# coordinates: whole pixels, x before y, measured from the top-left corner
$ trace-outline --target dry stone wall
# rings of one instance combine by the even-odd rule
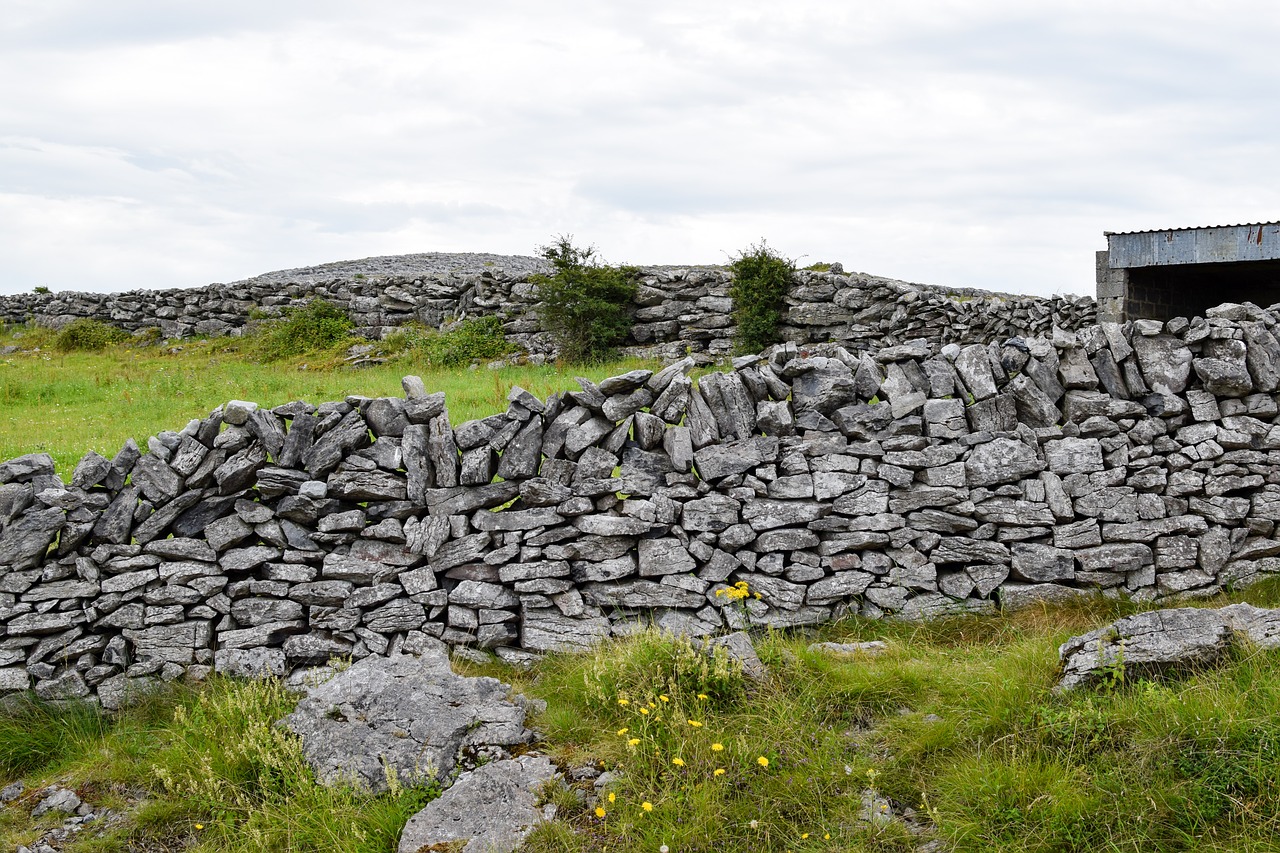
[[[529,276],[551,270],[539,259],[495,256],[446,256],[455,260],[424,265],[432,273],[342,274],[324,268],[271,275],[232,284],[214,284],[204,288],[105,294],[69,293],[0,296],[0,323],[34,322],[59,327],[79,317],[94,318],[133,331],[155,327],[167,338],[240,333],[253,311],[270,316],[297,302],[320,296],[346,309],[362,334],[375,340],[412,321],[435,327],[455,318],[495,315],[503,319],[508,338],[536,357],[552,355],[554,348],[537,317],[537,298]],[[782,331],[784,339],[806,344],[835,342],[855,350],[873,350],[923,338],[938,344],[986,342],[1016,335],[1046,335],[1054,328],[1074,329],[1097,322],[1094,301],[1088,297],[1037,298],[963,289],[946,290],[858,273],[800,271],[796,274]],[[689,352],[723,355],[733,350],[732,303],[728,295],[731,273],[716,267],[650,267],[642,271],[631,344],[654,355],[677,358]]]
[[[642,369],[543,400],[515,387],[505,413],[453,426],[444,399],[407,376],[404,397],[287,404],[270,410],[235,401],[139,448],[130,441],[112,460],[89,452],[65,481],[42,453],[0,463],[0,691],[33,689],[47,699],[95,695],[110,706],[130,687],[211,670],[280,673],[330,660],[447,645],[485,647],[514,662],[549,649],[579,649],[650,624],[696,636],[750,626],[810,626],[848,613],[915,618],[1094,593],[1150,600],[1209,593],[1280,569],[1280,349],[1274,312],[1228,304],[1190,321],[1139,321],[969,346],[912,343],[859,354],[835,346],[809,352],[789,344],[690,382],[687,358],[656,373]]]

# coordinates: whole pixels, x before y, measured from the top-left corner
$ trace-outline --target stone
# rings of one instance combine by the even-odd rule
[[[351,784],[378,794],[388,790],[388,775],[393,771],[400,784],[411,785],[447,780],[462,749],[513,748],[533,741],[534,734],[523,726],[528,704],[520,698],[509,699],[510,687],[490,677],[460,677],[451,671],[448,659],[441,651],[419,657],[411,655],[373,656],[362,659],[322,684],[308,687],[307,694],[281,723],[302,738],[304,755],[320,783],[327,785]]]
[[[1069,438],[1046,442],[1043,446],[1048,469],[1055,474],[1064,475],[1102,471],[1104,467],[1101,443],[1097,439]]]
[[[1036,475],[1045,469],[1045,463],[1037,458],[1034,450],[1023,442],[1014,439],[998,438],[972,448],[964,463],[968,484],[972,486],[991,486],[1013,482]]]
[[[1144,677],[1165,677],[1177,672],[1211,665],[1222,659],[1232,644],[1232,629],[1220,611],[1193,608],[1145,612],[1122,618],[1103,628],[1069,639],[1058,649],[1062,675],[1054,690],[1060,692],[1100,683],[1121,673],[1126,681],[1132,682]]]
[[[260,649],[220,649],[214,652],[214,669],[217,673],[243,678],[257,678],[272,677],[283,678],[286,673],[285,664],[285,652],[281,649],[258,648]]]
[[[399,853],[419,853],[426,850],[456,850],[460,853],[513,853],[538,823],[551,820],[555,815],[555,805],[542,805],[547,785],[557,778],[557,770],[548,758],[531,754],[489,763],[463,774],[440,796],[411,818],[402,831],[398,848]]]
[[[525,608],[521,628],[521,647],[537,651],[585,651],[608,638],[611,630],[609,620],[604,617],[577,618],[564,616],[558,608]]]
[[[643,577],[648,577],[693,572],[697,567],[693,558],[679,540],[672,538],[642,539],[638,542],[639,574]]]
[[[1132,344],[1142,376],[1151,390],[1157,394],[1175,396],[1183,392],[1186,388],[1192,365],[1192,353],[1182,341],[1169,335],[1135,336]]]
[[[726,635],[708,640],[703,647],[710,654],[723,653],[732,661],[739,665],[744,676],[750,680],[759,683],[768,679],[768,670],[759,657],[749,635],[741,630]]]
[[[1037,582],[1058,581],[1069,581],[1075,577],[1075,564],[1073,553],[1069,550],[1031,543],[1015,543],[1012,547],[1012,574],[1022,580]]]

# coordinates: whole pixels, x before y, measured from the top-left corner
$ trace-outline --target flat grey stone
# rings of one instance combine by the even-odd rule
[[[557,776],[556,767],[544,756],[526,755],[518,758],[495,761],[462,774],[449,789],[410,819],[401,834],[397,853],[420,853],[432,850],[455,850],[461,853],[513,853],[537,824],[554,818],[555,806],[539,806],[545,785]]]
[[[311,687],[283,724],[302,738],[304,755],[322,785],[351,784],[378,793],[388,790],[387,773],[392,770],[401,784],[411,785],[447,779],[464,748],[513,747],[530,742],[534,735],[524,727],[526,704],[522,699],[508,700],[509,686],[489,677],[469,678],[454,674],[444,653],[364,658],[323,684]]]
[[[1129,681],[1214,664],[1223,657],[1232,643],[1232,629],[1223,613],[1217,610],[1182,608],[1172,610],[1152,611],[1125,617],[1105,627],[1070,639],[1059,648],[1059,655],[1063,674],[1054,691],[1066,691],[1099,682],[1122,670],[1124,678]]]

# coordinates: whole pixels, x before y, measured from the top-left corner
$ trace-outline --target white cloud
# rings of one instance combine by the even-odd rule
[[[416,251],[532,252],[556,233],[573,233],[612,260],[659,263],[715,263],[762,237],[787,254],[917,281],[1037,293],[1089,292],[1102,231],[1277,218],[1280,194],[1267,170],[1278,149],[1273,57],[1280,16],[1266,3],[1240,2],[1212,8],[1184,1],[1030,7],[1009,1],[872,4],[713,2],[605,4],[559,0],[533,5],[500,0],[477,12],[395,0],[357,7],[334,2],[220,3],[194,7],[151,0],[98,4],[80,0],[15,0],[0,33],[0,291],[186,286],[349,257]]]

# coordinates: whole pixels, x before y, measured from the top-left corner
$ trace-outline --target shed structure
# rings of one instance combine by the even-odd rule
[[[1265,307],[1280,301],[1280,222],[1125,232],[1104,232],[1109,248],[1096,254],[1096,282],[1099,320],[1120,322],[1135,319],[1167,319],[1202,315],[1206,309],[1225,302],[1251,302]]]

